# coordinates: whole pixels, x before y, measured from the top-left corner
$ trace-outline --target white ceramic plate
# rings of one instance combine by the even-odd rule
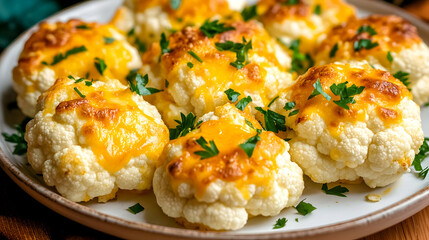
[[[153,193],[141,194],[133,192],[119,192],[117,200],[102,204],[92,202],[81,204],[72,202],[58,195],[54,189],[45,185],[42,178],[34,173],[24,158],[19,157],[12,154],[12,145],[0,138],[0,165],[9,176],[23,189],[34,198],[43,204],[66,217],[85,225],[110,234],[129,239],[172,239],[202,238],[207,239],[293,239],[297,238],[306,239],[348,239],[361,237],[383,229],[397,223],[414,214],[429,205],[429,177],[425,180],[419,179],[414,172],[406,174],[397,182],[385,188],[371,189],[362,185],[346,185],[350,191],[345,198],[338,197],[324,194],[321,190],[321,184],[316,184],[306,179],[303,197],[317,208],[314,212],[306,216],[301,216],[292,208],[282,211],[280,215],[275,217],[257,217],[250,219],[245,227],[239,231],[217,232],[206,232],[183,229],[172,220],[162,213],[161,209],[157,206]],[[14,101],[15,97],[11,87],[11,71],[17,60],[24,43],[34,29],[30,29],[11,44],[9,48],[5,50],[0,60],[0,95],[3,103],[0,112],[0,132],[13,132],[12,127],[14,123],[18,123],[22,117],[18,111],[9,112],[5,107],[8,102]],[[65,10],[47,19],[49,21],[64,21],[71,18],[80,18],[86,21],[107,22],[121,3],[121,0],[104,0],[87,2]],[[420,35],[428,44],[429,40],[429,26],[412,17],[399,9],[381,2],[364,0],[354,0],[348,1],[358,8],[360,17],[370,13],[389,14],[395,14],[404,17],[418,27]],[[428,136],[429,132],[429,108],[423,108],[422,113],[423,130]],[[145,207],[144,211],[136,215],[131,214],[126,209],[138,202]],[[383,194],[382,200],[376,203],[366,202],[364,197],[370,193]],[[279,217],[285,217],[289,220],[284,228],[276,230],[271,228]]]

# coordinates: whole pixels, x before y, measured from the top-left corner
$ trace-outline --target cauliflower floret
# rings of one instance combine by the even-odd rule
[[[219,230],[232,230],[242,228],[246,223],[249,215],[275,216],[283,209],[296,204],[302,193],[304,187],[302,171],[296,164],[290,161],[288,143],[274,135],[274,133],[260,130],[261,126],[248,112],[240,112],[233,104],[226,104],[215,109],[214,113],[210,113],[202,117],[205,121],[195,130],[183,137],[170,141],[161,157],[162,163],[155,172],[153,183],[153,188],[158,204],[167,215],[176,219],[188,227],[195,227]],[[206,158],[200,157],[205,155],[199,153],[206,139],[208,146],[217,150]]]
[[[335,62],[349,63],[359,61],[366,61],[375,68],[389,71],[402,81],[412,92],[414,101],[418,104],[421,105],[429,101],[429,49],[423,41],[419,38],[416,28],[407,21],[397,16],[384,16],[374,15],[361,19],[354,19],[341,26],[336,27],[329,33],[325,41],[322,42],[317,51],[316,62],[319,65]],[[364,47],[359,47],[359,41],[370,41],[372,46]]]
[[[206,20],[212,18],[220,18],[225,16],[238,15],[238,11],[242,10],[246,2],[245,0],[208,0],[204,1],[196,0],[184,0],[180,1],[180,5],[177,9],[173,9],[169,0],[132,0],[124,2],[124,6],[119,9],[111,22],[125,32],[129,32],[133,29],[136,39],[141,42],[149,45],[154,42],[158,42],[162,33],[168,34],[181,29],[186,26],[193,25],[199,26]]]
[[[318,183],[326,183],[341,180],[355,181],[362,178],[367,185],[372,188],[385,186],[397,180],[403,173],[407,172],[409,167],[423,140],[419,106],[413,102],[411,94],[403,84],[392,76],[389,72],[373,69],[368,65],[331,64],[323,66],[310,68],[307,73],[301,76],[289,91],[282,93],[279,99],[272,105],[272,109],[286,116],[294,110],[299,110],[298,114],[286,118],[286,124],[294,131],[296,136],[289,142],[291,146],[290,154],[292,161],[296,162],[311,179]],[[313,97],[318,80],[325,93],[329,94],[332,98],[329,102],[323,95],[319,94]],[[289,107],[293,101],[296,105],[292,108],[284,109],[287,102]],[[338,90],[340,85],[345,83],[348,89]],[[362,93],[357,89],[363,87]],[[333,95],[338,89],[337,95]]]
[[[273,36],[280,39],[288,45],[290,45],[294,39],[299,39],[303,42],[302,46],[302,50],[306,52],[310,51],[316,45],[319,40],[324,38],[324,34],[333,27],[355,16],[355,12],[353,8],[345,3],[341,0],[300,0],[295,4],[285,4],[286,0],[260,0],[258,4],[259,11],[262,12],[261,20],[269,33]]]
[[[59,79],[51,88],[41,95],[38,102],[37,113],[34,119],[28,123],[25,138],[28,143],[28,161],[36,172],[43,174],[44,181],[50,186],[55,186],[60,194],[75,202],[88,201],[98,196],[100,201],[106,201],[114,197],[117,189],[140,190],[151,188],[151,183],[154,171],[164,146],[168,141],[168,131],[155,107],[149,104],[140,96],[132,92],[117,80],[113,80],[106,82],[99,81],[95,82],[90,86],[86,86],[92,81],[86,80],[76,83],[74,79]]]
[[[56,79],[70,75],[96,79],[100,80],[109,79],[118,79],[126,83],[125,77],[131,69],[139,68],[142,64],[137,50],[130,45],[126,40],[125,36],[120,33],[113,25],[102,25],[95,23],[86,23],[79,20],[71,20],[65,23],[58,22],[53,24],[44,22],[40,24],[39,28],[27,41],[16,66],[13,71],[13,86],[18,95],[18,105],[25,114],[33,118],[36,112],[37,98],[45,91],[54,84]],[[96,67],[97,63],[104,67]]]
[[[235,29],[215,35],[212,39],[208,37],[198,28],[188,27],[168,37],[170,52],[162,54],[159,63],[160,50],[159,44],[154,44],[143,58],[144,65],[140,72],[149,74],[151,80],[150,85],[164,91],[156,95],[147,97],[148,101],[157,106],[167,125],[171,127],[175,125],[174,120],[180,119],[180,112],[188,113],[193,112],[199,117],[213,111],[215,107],[225,104],[229,101],[224,91],[231,89],[241,94],[240,99],[249,96],[253,99],[251,105],[260,106],[265,106],[282,90],[286,88],[292,84],[291,75],[286,70],[290,63],[290,57],[282,49],[266,32],[258,22],[254,21],[245,22],[236,21],[229,23],[225,23],[225,27],[231,27]],[[239,54],[225,47],[219,47],[219,43],[224,43],[228,41],[233,42],[238,47],[251,46],[243,50],[243,54],[249,57],[244,61],[241,66],[235,66]]]

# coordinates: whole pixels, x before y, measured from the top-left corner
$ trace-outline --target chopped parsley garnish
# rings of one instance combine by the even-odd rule
[[[377,34],[376,30],[370,26],[368,25],[364,25],[360,27],[357,31],[357,33],[358,35],[364,32],[366,32],[371,36],[373,36]]]
[[[168,88],[169,86],[169,82],[166,78],[165,82],[164,86],[165,84],[165,88]]]
[[[393,56],[392,56],[390,51],[388,51],[387,54],[387,58],[390,63],[392,63],[394,59]]]
[[[294,5],[299,4],[299,0],[286,0],[286,1],[282,3],[285,5],[291,6]]]
[[[244,111],[244,110],[249,103],[252,102],[252,98],[249,96],[242,98],[241,100],[237,102],[236,107],[238,109],[242,111]]]
[[[329,101],[331,100],[331,96],[330,96],[326,93],[323,91],[323,88],[321,84],[319,79],[317,79],[317,80],[313,85],[314,89],[310,96],[307,98],[310,99],[320,94],[323,96]]]
[[[76,26],[77,29],[81,29],[88,30],[92,28],[90,27],[85,24],[83,24]]]
[[[4,137],[5,141],[15,144],[13,154],[18,155],[24,155],[27,151],[27,143],[24,138],[25,134],[25,128],[27,123],[31,120],[30,118],[26,118],[18,125],[17,123],[14,127],[17,133],[10,134],[4,133],[2,133],[3,137]]]
[[[429,138],[424,138],[423,144],[421,145],[419,149],[419,153],[415,155],[415,157],[412,163],[412,165],[416,171],[419,171],[419,177],[423,178],[423,180],[426,176],[429,170],[429,169],[427,166],[424,170],[421,164],[425,159],[425,158],[429,156]]]
[[[85,85],[89,87],[92,86],[92,85],[94,81],[95,80],[90,80],[92,81],[85,81]]]
[[[263,114],[264,114],[265,128],[267,131],[271,131],[277,133],[280,131],[286,131],[285,120],[285,116],[282,115],[268,109],[264,110],[260,107],[259,107],[254,108]]]
[[[328,189],[328,187],[326,183],[322,185],[322,189],[325,193],[329,195],[333,195],[342,197],[346,197],[347,196],[342,193],[350,192],[349,191],[346,187],[342,187],[341,185],[336,186],[330,189]]]
[[[192,64],[194,63],[188,62],[187,61],[187,65],[189,68],[193,68],[194,65]]]
[[[79,94],[78,95],[82,98],[85,98],[86,96],[80,92],[78,88],[76,87],[74,87],[75,92]]]
[[[372,40],[368,39],[361,39],[359,40],[354,42],[354,51],[356,52],[364,48],[368,50],[378,46],[379,44],[376,42],[372,42]]]
[[[196,118],[196,117],[193,113],[189,113],[189,114],[185,116],[182,112],[181,114],[181,121],[177,120],[174,121],[178,123],[178,125],[173,129],[169,129],[170,136],[170,140],[172,140],[186,135],[193,130],[197,128],[200,123],[195,124]]]
[[[127,210],[134,214],[136,214],[142,212],[144,209],[145,208],[138,203],[136,203],[136,204],[128,208]]]
[[[46,61],[44,61],[40,62],[44,65],[47,65],[45,66],[49,65]]]
[[[279,97],[280,96],[276,96],[275,98],[271,100],[271,101],[268,105],[267,107],[270,107]]]
[[[290,112],[288,116],[291,117],[289,116],[293,116],[297,114],[298,114],[299,110],[300,109],[295,109],[294,111],[293,109],[296,105],[297,104],[293,101],[294,102],[287,102],[284,107],[284,109],[288,111],[293,110],[293,111]]]
[[[313,13],[317,15],[320,15],[321,13],[321,5],[319,4],[315,6]]]
[[[243,43],[236,43],[231,41],[227,41],[223,43],[215,43],[216,47],[219,51],[231,51],[236,53],[236,58],[237,58],[235,62],[231,62],[230,64],[238,69],[242,68],[249,63],[248,58],[248,51],[253,48],[252,47],[252,41],[247,42],[245,38],[243,36]]]
[[[172,50],[168,48],[169,44],[169,42],[166,37],[165,33],[162,33],[161,36],[160,44],[161,50],[161,56],[166,53],[168,53]]]
[[[75,80],[74,83],[78,83],[83,81],[84,80],[86,79],[82,78],[77,79],[75,78],[71,75],[69,75],[68,78],[72,80]]]
[[[298,222],[299,222],[298,218],[295,218],[295,221]]]
[[[329,54],[330,59],[331,58],[335,57],[335,55],[338,49],[338,43],[336,43],[331,50]]]
[[[97,70],[100,74],[101,75],[103,75],[103,73],[107,67],[107,66],[104,60],[97,57],[96,56],[94,63],[95,66]]]
[[[255,129],[255,128],[251,122],[246,119],[245,118],[245,123],[250,127],[253,129]]]
[[[88,71],[85,76],[86,79],[88,79],[90,74]]]
[[[231,26],[225,27],[225,23],[219,23],[219,20],[216,20],[209,22],[209,20],[206,20],[200,28],[200,29],[207,37],[212,38],[217,34],[232,30],[235,30],[235,28]]]
[[[131,70],[127,76],[126,78],[130,85],[130,87],[131,91],[143,96],[149,95],[162,91],[154,88],[146,87],[146,86],[148,82],[148,75],[147,73],[144,77],[136,71],[138,70]]]
[[[210,147],[208,144],[206,140],[201,136],[200,138],[195,141],[205,150],[203,151],[197,151],[193,153],[201,157],[201,161],[202,160],[213,157],[219,154],[219,151],[216,146],[213,140],[211,140],[209,141]]]
[[[72,48],[74,49],[67,50],[65,54],[60,53],[54,56],[54,58],[51,64],[50,64],[51,66],[55,65],[63,60],[64,60],[70,56],[78,53],[87,51],[86,47],[82,45],[83,46]]]
[[[252,156],[254,149],[256,146],[257,142],[261,140],[261,139],[258,132],[256,135],[248,139],[243,143],[239,145],[245,152],[249,158]]]
[[[409,73],[401,71],[399,71],[392,75],[396,78],[401,81],[404,85],[408,87],[410,85],[409,78]],[[409,88],[407,89],[411,91],[411,89]]]
[[[285,227],[286,223],[288,220],[285,218],[279,218],[276,222],[274,226],[273,225],[273,229],[277,229]]]
[[[376,69],[372,64],[368,63],[372,69]]]
[[[253,18],[257,17],[257,6],[256,4],[245,8],[241,11],[241,15],[244,21],[246,22]]]
[[[429,106],[429,102],[428,102],[424,104],[424,107],[428,107]]]
[[[350,109],[348,105],[346,104],[355,104],[356,102],[353,96],[362,93],[365,87],[363,86],[357,87],[354,83],[351,87],[347,87],[347,80],[346,82],[338,84],[338,85],[334,83],[330,87],[331,90],[334,95],[339,96],[340,96],[340,100],[334,100],[333,102],[339,106],[343,108],[348,110]]]
[[[230,88],[227,90],[223,92],[227,95],[227,98],[233,103],[237,101],[239,96],[240,94],[241,96],[241,94],[237,92]]]
[[[316,209],[312,204],[304,202],[305,199],[301,201],[295,208],[298,212],[300,214],[304,216],[310,213]]]
[[[136,38],[134,42],[137,47],[137,48],[140,53],[142,53],[146,52],[147,48],[146,50],[146,45],[138,38]]]
[[[181,0],[170,0],[170,5],[172,9],[177,10],[179,8],[181,4]]]
[[[188,51],[189,54],[194,58],[201,63],[203,62],[196,53],[192,51]]]
[[[114,42],[116,40],[112,37],[103,37],[103,39],[105,43],[106,44],[110,44]]]
[[[296,72],[299,74],[304,72],[314,65],[314,61],[311,56],[307,53],[308,54],[301,53],[299,49],[300,43],[300,39],[297,39],[292,41],[290,46],[289,49],[293,51],[292,57],[291,68],[290,72]],[[279,38],[278,40],[284,45],[285,45]]]
[[[135,35],[135,28],[132,28],[129,32],[128,30],[127,36],[131,36]]]

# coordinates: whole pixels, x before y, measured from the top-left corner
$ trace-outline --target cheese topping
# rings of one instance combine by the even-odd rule
[[[60,22],[53,24],[45,22],[40,24],[39,30],[32,35],[26,43],[23,51],[18,62],[18,68],[22,69],[25,73],[29,75],[46,67],[52,69],[56,74],[55,78],[65,77],[69,75],[83,77],[89,74],[89,78],[100,79],[107,78],[114,79],[118,79],[125,82],[125,78],[129,71],[128,63],[133,62],[133,56],[129,50],[124,44],[124,38],[112,25],[102,25],[95,23],[86,23],[79,20],[71,20],[65,23]],[[71,54],[55,64],[54,58],[60,54],[65,56],[68,50],[84,46],[86,50],[75,54]],[[102,77],[94,64],[95,58],[100,58],[106,63],[107,67]],[[106,43],[104,37],[116,39],[110,43]],[[30,87],[26,91],[31,92],[35,90]],[[21,79],[15,79],[15,81],[24,81]]]
[[[253,155],[249,158],[244,151],[238,145],[243,143],[248,139],[256,135],[256,130],[251,128],[243,122],[243,125],[238,125],[230,119],[221,117],[220,119],[207,121],[201,124],[200,128],[183,137],[172,141],[170,145],[182,145],[182,153],[167,164],[166,169],[170,175],[173,188],[176,193],[180,184],[185,182],[195,187],[195,195],[197,199],[202,198],[208,185],[218,179],[227,182],[234,182],[236,186],[242,193],[244,198],[249,199],[249,185],[254,184],[257,186],[270,186],[269,182],[273,181],[271,172],[277,170],[276,157],[286,151],[285,141],[277,137],[271,132],[262,132],[260,135],[261,140],[257,142]],[[202,160],[195,152],[203,150],[202,147],[195,141],[202,136],[208,142],[213,140],[219,151],[219,155]],[[257,121],[248,115],[248,120],[257,128],[261,128]],[[264,194],[269,195],[269,187]]]
[[[397,123],[402,120],[401,110],[398,109],[398,105],[403,98],[412,98],[411,94],[405,86],[388,72],[374,69],[368,67],[364,69],[354,68],[349,65],[339,65],[332,64],[323,66],[310,68],[307,73],[298,78],[297,82],[291,88],[291,101],[295,101],[296,105],[295,109],[299,109],[299,113],[291,118],[295,125],[311,118],[313,114],[319,115],[325,122],[328,128],[333,135],[338,135],[342,130],[345,123],[349,122],[354,123],[358,121],[365,121],[367,116],[367,112],[375,110],[379,118],[387,125]],[[330,87],[333,83],[338,84],[346,82],[348,87],[354,84],[358,87],[363,86],[365,87],[362,93],[354,96],[356,104],[348,104],[350,110],[345,109],[335,104],[333,100],[340,100],[340,96],[336,96],[331,92]],[[328,102],[322,95],[318,95],[308,100],[308,98],[314,90],[313,84],[319,79],[325,93],[329,94],[333,98]]]
[[[156,159],[161,153],[168,138],[168,129],[162,124],[156,122],[154,118],[145,114],[138,106],[132,98],[133,93],[127,89],[112,90],[105,86],[98,88],[85,86],[84,82],[65,86],[58,82],[54,86],[62,92],[53,92],[52,95],[48,95],[48,104],[55,98],[57,94],[67,94],[69,100],[61,102],[56,106],[50,105],[46,108],[45,113],[54,112],[54,118],[61,114],[74,111],[81,120],[85,121],[80,130],[85,139],[85,145],[90,147],[92,151],[95,155],[100,165],[109,172],[116,172],[123,168],[132,158],[144,154],[150,159]],[[74,89],[76,86],[85,97],[83,99]],[[160,143],[159,138],[166,142]]]

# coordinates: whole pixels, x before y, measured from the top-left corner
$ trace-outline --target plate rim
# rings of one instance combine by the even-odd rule
[[[0,151],[0,166],[7,175],[22,189],[28,194],[42,204],[65,217],[84,225],[106,233],[121,237],[128,236],[134,236],[119,233],[111,229],[102,228],[103,224],[107,224],[113,226],[125,229],[132,230],[131,234],[150,234],[161,239],[173,237],[177,239],[190,239],[194,238],[207,239],[255,239],[296,239],[300,238],[311,239],[315,238],[320,239],[329,239],[341,232],[350,232],[349,237],[362,237],[376,232],[393,225],[413,215],[424,208],[429,205],[429,185],[409,197],[366,215],[346,221],[341,222],[319,227],[284,232],[256,233],[248,234],[244,233],[234,234],[222,234],[223,232],[208,231],[208,232],[157,225],[148,223],[131,221],[126,219],[106,214],[86,206],[71,201],[63,197],[40,183],[19,170],[6,154],[2,145],[6,146],[5,141],[1,138]],[[29,36],[41,21],[51,21],[59,16],[71,11],[104,1],[89,1],[77,4],[64,9],[37,23],[26,31],[21,34],[4,50],[0,56],[0,66],[10,54],[11,49],[25,38]],[[413,24],[425,29],[429,34],[429,25],[409,14],[397,7],[380,1],[366,0],[347,0],[351,4],[367,4],[378,5],[389,10],[399,11],[402,17],[413,22]],[[395,220],[386,224],[382,224],[381,229],[378,224],[382,223],[390,215],[398,215],[398,212],[405,212],[399,217],[395,218]],[[366,225],[368,227],[364,234],[355,232]],[[412,210],[407,209],[409,205],[413,206]],[[108,0],[111,2],[117,2],[117,0]],[[98,225],[94,226],[94,221]]]

